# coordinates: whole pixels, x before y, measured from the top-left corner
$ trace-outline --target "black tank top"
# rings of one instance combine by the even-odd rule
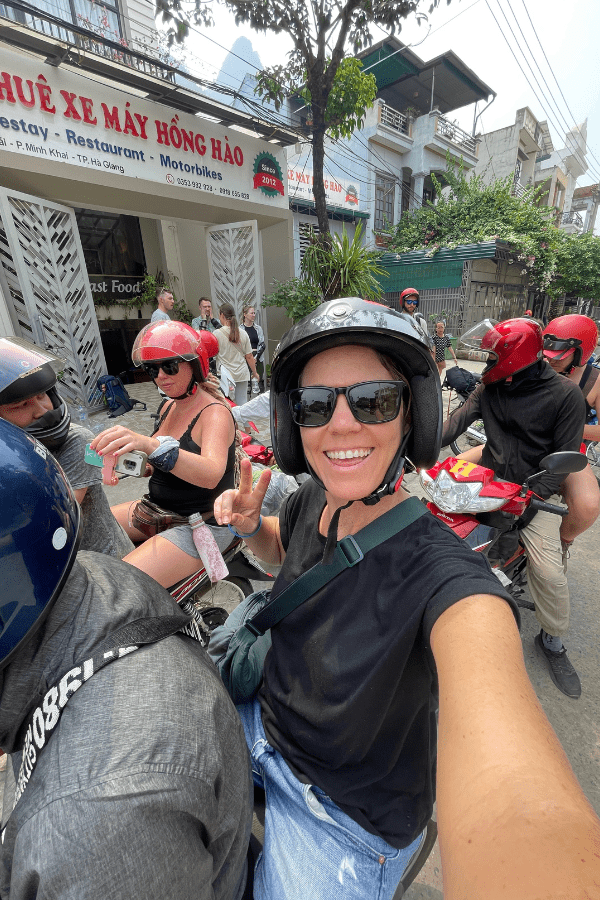
[[[201,513],[208,524],[213,525],[217,524],[213,516],[213,509],[216,498],[226,490],[234,488],[235,450],[235,437],[229,448],[225,472],[219,483],[211,489],[192,484],[179,478],[172,473],[155,469],[149,481],[149,498],[163,508],[185,517],[197,512]],[[192,421],[180,441],[180,448],[192,453],[201,454],[201,448],[191,439],[191,433],[202,412],[210,406],[223,404],[211,403],[206,406]],[[170,403],[161,418],[153,434],[159,429],[171,407]]]

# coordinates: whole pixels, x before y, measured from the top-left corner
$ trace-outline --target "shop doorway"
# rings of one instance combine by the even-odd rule
[[[261,309],[262,286],[258,229],[257,222],[253,220],[219,226],[212,226],[207,229],[207,245],[213,310],[217,310],[224,303],[231,303],[234,307],[238,321],[242,321],[242,309],[245,304],[251,303],[256,307],[258,324],[263,328],[266,343],[268,348],[267,323]]]

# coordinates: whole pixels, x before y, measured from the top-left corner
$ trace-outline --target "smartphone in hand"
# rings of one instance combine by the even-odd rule
[[[115,472],[124,475],[130,475],[136,477],[144,477],[148,458],[146,454],[140,451],[133,451],[120,455],[115,466]],[[85,452],[84,461],[88,464],[99,467],[103,467],[103,458],[87,444]]]

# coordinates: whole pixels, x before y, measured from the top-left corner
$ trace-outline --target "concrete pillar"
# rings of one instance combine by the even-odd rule
[[[158,225],[159,240],[163,262],[163,273],[165,280],[169,284],[178,300],[186,300],[186,288],[176,222],[171,220],[159,220]]]
[[[427,173],[423,172],[414,173],[413,177],[412,192],[410,199],[410,210],[421,208],[423,195],[424,181]]]

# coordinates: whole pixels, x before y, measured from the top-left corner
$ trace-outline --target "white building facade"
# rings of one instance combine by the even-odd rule
[[[215,307],[226,301],[240,309],[245,301],[259,303],[268,284],[292,275],[292,222],[287,193],[285,145],[297,140],[295,133],[204,96],[160,58],[151,2],[130,0],[128,5],[99,7],[89,2],[88,18],[67,2],[60,19],[42,10],[34,16],[11,4],[0,5],[0,214],[3,240],[8,249],[0,261],[0,329],[53,348],[67,360],[66,395],[73,403],[82,399],[89,408],[96,406],[95,379],[108,370],[115,375],[130,364],[128,356],[135,334],[150,316],[152,307],[127,312],[118,303],[139,291],[144,272],[161,275],[195,316],[200,296],[210,296]],[[268,317],[258,314],[270,340],[269,353],[288,323],[276,310]],[[93,296],[104,299],[102,308],[94,307]]]

